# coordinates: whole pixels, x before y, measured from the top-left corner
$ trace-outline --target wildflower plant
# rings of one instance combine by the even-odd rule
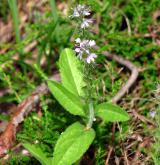
[[[53,154],[53,158],[47,158],[41,150],[37,149],[34,145],[26,144],[23,145],[43,164],[48,165],[70,165],[74,163],[80,159],[87,150],[92,143],[95,138],[96,134],[95,130],[93,129],[93,125],[97,118],[99,118],[106,123],[110,122],[127,121],[129,118],[128,114],[121,108],[111,102],[107,102],[99,103],[93,96],[93,91],[94,89],[92,83],[94,77],[93,73],[95,66],[97,56],[94,51],[94,47],[96,46],[96,41],[86,38],[85,32],[89,27],[93,21],[92,19],[87,17],[91,15],[90,7],[83,5],[78,4],[73,10],[73,14],[69,17],[78,21],[79,36],[75,40],[75,48],[76,49],[72,50],[68,48],[64,49],[60,55],[59,64],[61,80],[61,83],[55,82],[57,81],[47,80],[49,89],[55,98],[61,105],[64,109],[73,115],[79,116],[80,120],[74,123],[67,128],[60,136],[55,146]]]

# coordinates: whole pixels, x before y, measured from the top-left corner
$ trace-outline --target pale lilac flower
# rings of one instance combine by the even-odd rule
[[[74,9],[73,14],[71,17],[80,17],[89,16],[90,14],[90,8],[89,7],[85,5],[79,5],[81,4],[77,5]]]
[[[157,111],[151,111],[150,114],[151,117],[154,118],[155,118],[156,112]]]
[[[91,53],[86,59],[87,63],[89,63],[90,65],[90,63],[95,61],[95,58],[97,58],[97,55],[93,53]]]
[[[97,43],[93,40],[84,40],[86,39],[82,40],[79,38],[78,37],[75,41],[78,46],[79,47],[83,49],[86,49],[94,47],[96,44]]]
[[[75,51],[77,54],[78,58],[82,60],[87,62],[89,65],[92,61],[93,63],[97,57],[97,55],[96,54],[92,52],[92,50],[96,44],[97,43],[93,40],[90,40],[78,38],[75,41],[76,45],[75,46]],[[74,17],[78,18],[80,23],[79,26],[81,29],[85,29],[89,27],[92,22],[93,24],[93,20],[89,18],[86,18],[87,15],[88,17],[91,13],[90,8],[88,6],[82,5],[78,5],[74,8],[73,15],[71,17],[75,18]]]
[[[82,40],[79,44],[81,48],[87,48],[88,46],[88,44],[89,40],[84,40],[86,39]]]
[[[81,43],[81,39],[79,38],[78,38],[74,41],[77,43]]]
[[[92,47],[96,45],[96,42],[94,40],[90,40],[89,43],[90,47]]]
[[[81,49],[80,48],[76,48],[75,51],[75,52],[80,53]]]
[[[93,20],[91,19],[87,19],[83,18],[83,20],[80,26],[83,30],[84,29],[90,26],[90,24],[94,23],[93,22]]]
[[[91,15],[89,14],[91,14],[90,7],[89,7],[85,5],[79,5],[81,4],[78,5],[74,8],[73,13],[70,17],[74,18],[78,18],[80,21],[80,28],[84,29],[90,26],[91,23],[93,23],[93,20],[92,19],[88,19],[84,17]]]
[[[93,40],[82,40],[79,38],[78,38],[75,40],[76,44],[75,52],[76,52],[78,57],[82,60],[82,59],[86,61],[86,62],[90,64],[90,63],[95,61],[95,58],[97,58],[97,55],[96,54],[91,52],[92,48],[96,45],[96,42]]]
[[[75,8],[72,16],[70,17],[80,17],[80,13],[78,12],[77,8]]]
[[[30,155],[28,150],[24,149],[22,151],[23,156],[24,155],[29,156]]]

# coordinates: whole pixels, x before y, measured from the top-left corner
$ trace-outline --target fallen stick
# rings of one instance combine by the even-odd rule
[[[136,81],[138,77],[139,71],[138,73],[138,68],[128,60],[125,59],[115,54],[112,54],[106,51],[102,53],[108,58],[112,60],[114,60],[121,65],[125,66],[127,68],[131,71],[131,75],[128,80],[125,84],[112,99],[112,102],[115,103],[119,102],[124,95],[128,92],[130,88]],[[110,155],[111,155],[113,150],[109,150],[109,153],[107,158],[105,164],[108,165]],[[115,128],[115,123],[113,123],[113,135],[112,135],[114,138]],[[111,148],[113,147],[112,145]]]
[[[128,92],[130,88],[136,81],[138,77],[139,71],[138,73],[138,68],[128,60],[125,59],[115,54],[112,54],[106,51],[102,53],[108,58],[114,60],[121,65],[125,66],[127,68],[131,71],[131,75],[128,80],[125,84],[112,99],[112,102],[115,103],[116,103],[121,100],[122,97]]]
[[[16,131],[17,128],[20,123],[23,122],[25,116],[34,109],[39,102],[40,100],[40,96],[43,95],[47,94],[49,90],[48,89],[47,85],[44,83],[43,83],[39,86],[38,86],[32,94],[19,104],[15,110],[15,112],[12,116],[10,121],[7,126],[4,132],[1,134],[0,139],[0,157],[3,157],[7,152],[7,150],[11,148],[15,139]],[[59,81],[59,74],[55,74],[51,79],[53,79]]]
[[[48,88],[46,84],[44,82],[43,84],[37,87],[33,93],[18,105],[13,115],[4,132],[1,134],[0,139],[0,157],[3,157],[6,153],[12,146],[15,139],[16,131],[17,128],[20,123],[23,122],[25,116],[34,109],[39,102],[40,100],[40,95],[43,95],[48,93]],[[107,52],[103,52],[103,53],[106,57],[114,60],[120,64],[125,66],[129,69],[130,69],[132,73],[128,81],[127,82],[116,95],[116,96],[113,97],[112,101],[115,103],[117,103],[125,94],[136,80],[138,75],[138,71],[136,67],[129,61],[122,58],[114,54],[111,54]],[[53,79],[58,80],[59,80],[59,74],[57,74],[53,76]]]
[[[109,146],[109,149],[107,157],[105,163],[105,165],[109,165],[109,160],[111,156],[113,150],[113,146]]]

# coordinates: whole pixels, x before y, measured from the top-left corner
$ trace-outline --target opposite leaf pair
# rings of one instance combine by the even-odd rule
[[[61,53],[59,62],[60,66],[60,71],[62,80],[62,84],[58,83],[54,81],[48,80],[48,86],[50,90],[53,95],[62,106],[69,112],[74,115],[78,115],[82,117],[82,119],[90,118],[86,110],[86,106],[82,98],[84,95],[84,86],[86,85],[83,79],[83,74],[81,70],[81,65],[74,53],[71,49],[66,49]],[[37,156],[33,145],[26,144],[24,145],[42,164],[47,165],[70,165],[74,163],[80,159],[87,150],[93,141],[95,137],[95,131],[91,128],[89,128],[77,122],[67,128],[64,133],[62,133],[56,144],[53,155],[53,158],[49,159],[44,156]],[[125,121],[129,119],[128,115],[123,109],[118,106],[111,103],[102,103],[93,107],[94,114],[102,119],[106,122]],[[42,160],[42,158],[46,158]]]
[[[59,62],[61,78],[62,78],[62,85],[54,81],[48,81],[48,86],[51,92],[60,104],[69,112],[74,115],[78,115],[84,118],[89,118],[88,113],[87,115],[86,107],[83,100],[82,101],[82,96],[84,96],[84,91],[83,89],[86,84],[83,79],[83,74],[81,68],[81,63],[77,58],[74,52],[70,49],[66,49],[61,53]],[[85,153],[92,142],[95,136],[95,131],[91,128],[89,129],[79,123],[74,123],[73,125],[69,126],[65,132],[61,135],[55,147],[53,161],[53,165],[70,165],[78,160]],[[116,105],[114,105],[111,103],[103,103],[95,106],[95,112],[94,112],[96,116],[102,118],[105,122],[112,121],[125,121],[129,119],[128,114],[122,109]]]
[[[59,62],[61,78],[62,80],[62,84],[58,83],[54,81],[48,81],[48,86],[51,92],[60,104],[69,112],[74,115],[77,115],[88,118],[85,108],[86,108],[83,100],[81,99],[84,94],[84,90],[83,90],[86,84],[84,81],[83,76],[84,78],[81,68],[81,64],[75,54],[72,50],[67,48],[61,53]],[[95,114],[96,116],[101,118],[105,121],[109,121],[113,122],[120,121],[125,121],[129,119],[128,113],[118,106],[111,103],[101,103],[103,104],[96,105],[95,108]]]

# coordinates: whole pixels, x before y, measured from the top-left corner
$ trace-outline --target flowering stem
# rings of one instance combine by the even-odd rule
[[[90,101],[89,106],[89,120],[87,124],[87,129],[90,129],[92,127],[95,115],[94,117],[94,110],[93,103],[94,102]]]
[[[94,110],[92,98],[93,85],[92,82],[92,70],[93,70],[92,66],[93,66],[92,64],[97,56],[95,53],[92,53],[92,50],[96,44],[94,40],[88,40],[86,34],[86,29],[91,25],[89,24],[93,23],[92,19],[90,19],[87,17],[91,15],[90,7],[89,6],[78,4],[74,9],[73,14],[71,17],[77,19],[79,24],[79,37],[81,38],[77,38],[75,41],[76,43],[75,47],[75,51],[80,59],[81,60],[84,62],[84,80],[86,81],[86,85],[85,100],[87,106],[88,104],[88,118],[87,129],[89,129],[92,127],[94,119]]]

